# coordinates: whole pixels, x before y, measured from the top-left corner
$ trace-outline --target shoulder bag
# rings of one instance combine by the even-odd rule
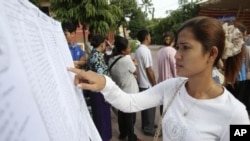
[[[162,120],[166,113],[173,101],[181,87],[186,81],[183,81],[176,90],[174,94],[170,100],[162,114],[162,115],[159,120],[158,123],[158,127],[156,131],[154,136],[153,141],[158,141],[158,138],[161,132],[162,126]]]

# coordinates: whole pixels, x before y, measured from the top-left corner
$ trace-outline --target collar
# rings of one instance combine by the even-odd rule
[[[138,47],[144,47],[148,48],[149,47],[144,44],[142,44]]]
[[[95,52],[99,53],[100,54],[105,54],[101,52],[95,48],[94,47],[92,51]]]
[[[69,48],[74,48],[78,45],[75,43],[71,43],[73,44],[69,43],[68,44]]]

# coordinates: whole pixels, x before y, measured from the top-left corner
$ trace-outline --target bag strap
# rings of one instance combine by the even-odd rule
[[[112,63],[108,69],[109,73],[111,70],[111,69],[117,61],[123,57],[122,55],[120,56]]]
[[[153,141],[157,141],[161,131],[162,127],[162,120],[166,113],[172,103],[181,87],[186,81],[183,81],[176,90],[174,94],[171,98],[165,109],[162,114],[159,121],[158,122],[158,127],[156,131],[154,136]]]

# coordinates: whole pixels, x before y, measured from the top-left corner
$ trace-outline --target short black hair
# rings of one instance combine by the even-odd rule
[[[66,31],[71,33],[76,31],[77,26],[75,24],[68,22],[63,22],[62,24],[62,28],[65,33]]]
[[[145,30],[140,30],[137,34],[137,38],[141,43],[146,39],[146,35],[147,36],[150,34],[149,31],[148,31],[144,29]]]
[[[105,41],[105,37],[99,34],[95,34],[97,35],[94,35],[91,41],[91,45],[95,48],[96,48],[102,43]]]

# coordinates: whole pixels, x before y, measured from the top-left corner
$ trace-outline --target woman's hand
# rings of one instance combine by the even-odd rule
[[[80,64],[79,61],[74,61],[74,64],[75,68],[80,68]]]
[[[67,70],[76,74],[75,77],[74,84],[78,87],[87,90],[96,91],[100,91],[105,87],[106,81],[104,76],[102,75],[100,75],[92,71],[85,71],[80,69],[72,68],[67,68]]]
[[[107,47],[108,45],[111,49],[112,51],[114,47],[109,41],[110,40],[105,40]]]
[[[134,58],[132,58],[132,60],[135,66],[138,66],[138,61]]]

